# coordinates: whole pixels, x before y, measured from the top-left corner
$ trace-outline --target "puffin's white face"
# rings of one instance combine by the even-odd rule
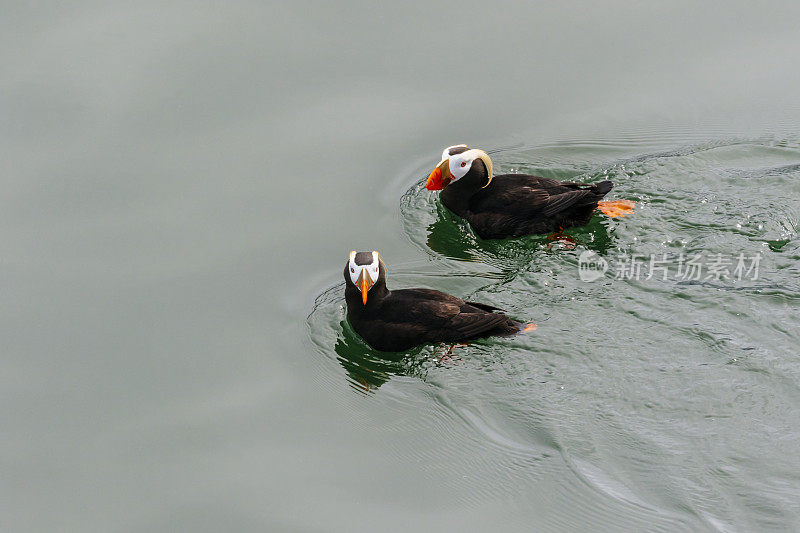
[[[356,251],[351,251],[348,264],[348,273],[352,282],[361,292],[364,305],[366,305],[367,297],[368,292],[377,281],[379,276],[380,264],[379,252],[375,251],[371,252],[371,262],[367,263],[363,260],[364,252],[357,254]],[[360,261],[355,262],[358,254]]]
[[[372,261],[369,265],[357,264],[355,263],[356,251],[351,251],[349,259],[349,271],[351,280],[354,284],[358,285],[357,281],[363,270],[367,275],[372,284],[376,283],[379,275],[379,254],[376,250],[372,252]]]
[[[454,181],[466,175],[477,155],[471,151],[468,151],[461,154],[457,154],[449,157],[449,165],[450,173]]]
[[[470,171],[473,161],[479,158],[483,160],[488,170],[488,180],[484,187],[488,185],[492,178],[492,168],[491,161],[488,155],[481,150],[475,149],[468,149],[467,145],[462,144],[448,147],[443,152],[441,161],[430,175],[426,185],[427,190],[440,190],[466,175]]]
[[[466,157],[464,156],[469,151],[466,144],[464,144],[447,147],[442,154],[442,161],[449,160],[449,165],[448,165],[452,182],[464,176],[468,172],[471,167],[472,161],[474,161],[476,154],[473,153]],[[452,156],[451,152],[461,152]]]

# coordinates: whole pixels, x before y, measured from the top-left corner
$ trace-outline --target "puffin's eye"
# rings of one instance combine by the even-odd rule
[[[351,267],[351,273],[355,273],[355,271],[354,267]]]
[[[465,167],[466,166],[466,162],[462,162],[461,165],[461,167]]]

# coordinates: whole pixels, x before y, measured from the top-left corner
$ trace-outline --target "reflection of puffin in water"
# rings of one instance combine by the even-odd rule
[[[376,355],[375,351],[366,346],[352,334],[346,334],[337,340],[334,347],[339,364],[343,367],[349,378],[349,383],[354,390],[363,393],[376,390],[395,375],[407,373],[402,357],[395,360],[384,359]]]
[[[514,334],[535,329],[535,324],[525,325],[508,317],[497,308],[484,304],[465,301],[439,291],[420,288],[389,291],[386,286],[386,267],[377,252],[354,252],[350,254],[344,273],[346,283],[345,292],[348,320],[356,332],[373,348],[383,351],[402,351],[418,345],[442,342],[456,343],[489,336]]]
[[[427,238],[424,243],[428,248],[443,256],[455,259],[490,264],[506,272],[514,271],[535,261],[543,246],[551,249],[557,243],[566,246],[579,245],[605,256],[615,245],[611,225],[599,217],[595,217],[585,226],[572,229],[568,234],[532,235],[512,240],[485,240],[477,238],[470,230],[465,231],[461,222],[444,208],[440,207],[441,211],[436,219],[426,227]]]
[[[466,145],[455,145],[444,150],[441,161],[431,173],[426,184],[427,190],[441,190],[441,202],[455,214],[467,220],[477,234],[484,239],[515,237],[531,234],[556,232],[573,227],[586,225],[594,212],[598,208],[608,216],[624,216],[632,212],[634,203],[626,200],[607,202],[601,200],[613,187],[612,181],[602,181],[596,184],[561,182],[553,179],[521,174],[507,174],[493,177],[491,159],[483,150],[469,149]]]

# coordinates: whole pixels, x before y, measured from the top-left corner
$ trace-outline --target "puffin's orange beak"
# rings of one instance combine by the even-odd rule
[[[443,183],[441,170],[437,166],[430,174],[426,183],[426,189],[431,190],[439,190],[443,189]]]
[[[450,183],[451,180],[449,170],[449,160],[445,159],[431,172],[426,183],[426,189],[431,190],[441,190]]]
[[[363,305],[366,305],[367,301],[368,292],[371,287],[373,283],[371,279],[367,273],[366,269],[362,269],[356,284],[361,292]]]

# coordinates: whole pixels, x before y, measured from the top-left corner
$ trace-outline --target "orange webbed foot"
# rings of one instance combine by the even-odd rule
[[[618,217],[623,217],[629,214],[633,213],[635,202],[628,200],[616,200],[612,201],[604,201],[598,202],[598,209],[606,215],[613,218]]]
[[[576,247],[577,243],[571,236],[565,234],[560,231],[549,235],[548,235],[546,239],[548,243],[547,245],[548,249],[552,250],[555,245],[559,245],[562,249],[571,250]]]
[[[435,359],[444,364],[451,363],[462,360],[459,356],[452,354],[456,348],[465,347],[469,345],[469,343],[459,343],[449,346],[447,349],[441,356]]]

